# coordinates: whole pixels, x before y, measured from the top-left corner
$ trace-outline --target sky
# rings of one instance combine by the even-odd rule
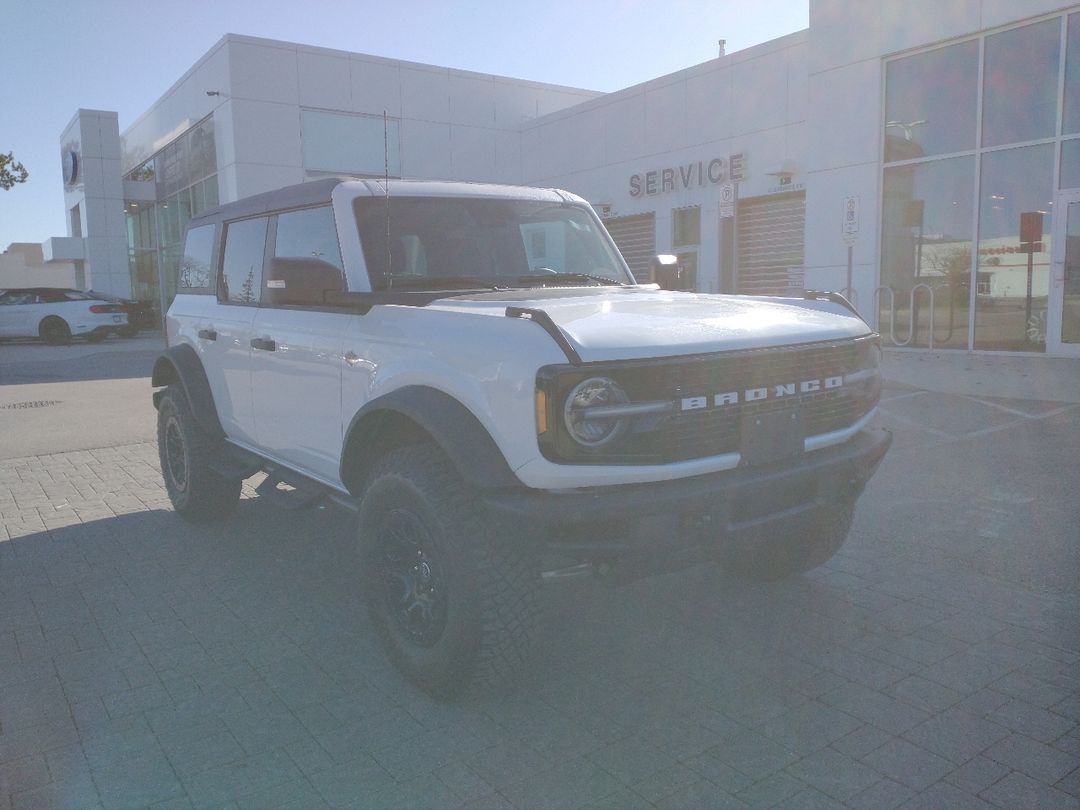
[[[429,0],[300,0],[291,3],[263,0],[0,0],[4,21],[4,43],[0,50],[0,153],[12,152],[31,174],[28,181],[0,194],[0,251],[12,242],[36,242],[65,234],[59,136],[79,107],[117,111],[121,133],[226,33],[245,34],[601,91],[616,90],[717,57],[717,39],[726,39],[729,53],[809,27],[808,0],[475,0],[454,3]]]

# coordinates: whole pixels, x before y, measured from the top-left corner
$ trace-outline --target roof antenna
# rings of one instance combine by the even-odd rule
[[[387,113],[385,108],[383,112],[384,136],[384,189],[386,232],[387,283],[387,292],[392,291],[393,275],[391,245],[390,210],[389,183],[388,140],[388,130]]]

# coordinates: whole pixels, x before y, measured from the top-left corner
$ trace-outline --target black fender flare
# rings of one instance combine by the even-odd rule
[[[401,442],[399,438],[387,435],[381,428],[419,430],[428,435],[448,457],[464,480],[479,490],[521,486],[521,482],[512,471],[497,444],[473,412],[452,396],[440,390],[425,386],[415,385],[399,388],[364,405],[353,417],[346,431],[341,456],[341,479],[348,487],[351,482],[359,482],[363,476],[356,466],[359,453],[360,469],[371,463],[381,447],[391,447]],[[375,448],[376,452],[368,455],[362,451],[367,447]]]
[[[209,382],[200,359],[194,349],[185,343],[168,348],[156,358],[152,373],[151,384],[155,388],[178,383],[184,390],[196,421],[209,436],[216,439],[224,438],[225,434],[219,419]],[[153,396],[155,408],[159,406],[163,391],[156,391]]]

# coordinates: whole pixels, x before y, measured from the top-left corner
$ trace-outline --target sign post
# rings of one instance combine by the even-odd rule
[[[850,300],[853,296],[853,246],[857,239],[859,230],[859,197],[855,195],[849,195],[844,198],[842,229],[843,240],[847,245],[847,268],[845,294]]]
[[[720,192],[719,213],[721,218],[734,217],[735,213],[736,199],[735,185],[732,181],[720,185]]]
[[[1020,216],[1020,235],[1021,250],[1027,254],[1027,276],[1025,310],[1025,329],[1031,325],[1033,276],[1033,253],[1042,249],[1041,241],[1043,232],[1043,212],[1036,211],[1034,212],[1023,212]]]

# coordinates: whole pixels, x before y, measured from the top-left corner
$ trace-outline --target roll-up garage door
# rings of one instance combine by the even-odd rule
[[[650,282],[651,263],[655,253],[655,215],[650,213],[641,215],[607,218],[603,220],[604,224],[623,256],[638,282]]]
[[[738,255],[736,292],[743,294],[776,295],[803,288],[803,277],[805,222],[805,194],[801,192],[741,200],[738,204]]]

